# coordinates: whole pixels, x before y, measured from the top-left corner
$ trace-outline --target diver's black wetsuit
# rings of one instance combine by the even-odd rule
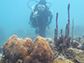
[[[38,4],[39,5],[38,3],[35,7],[34,11],[31,13],[30,20],[32,24],[33,27],[35,28],[39,28],[39,30],[38,34],[43,37],[45,37],[46,26],[48,26],[51,22],[52,18],[52,14],[50,10],[49,12],[49,8],[45,5],[45,7],[44,11],[40,11],[38,8]],[[37,15],[39,15],[34,17],[34,12],[38,12]]]

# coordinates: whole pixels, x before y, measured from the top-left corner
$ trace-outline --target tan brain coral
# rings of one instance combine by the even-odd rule
[[[24,57],[29,55],[28,51],[28,47],[32,47],[32,40],[28,38],[27,38],[23,40],[22,39],[17,37],[17,36],[14,35],[10,37],[4,45],[3,49],[5,57],[5,59],[9,59],[10,62],[13,63],[17,62],[19,58],[20,59],[24,59]],[[27,44],[28,44],[28,45],[27,46]]]
[[[5,61],[7,61],[11,63],[16,63],[20,62],[27,63],[53,63],[54,57],[53,53],[50,47],[49,46],[49,45],[45,38],[43,38],[39,36],[35,39],[33,43],[32,44],[32,40],[29,38],[25,38],[23,41],[23,39],[18,37],[15,35],[14,35],[10,37],[4,45],[3,50],[4,51]]]
[[[50,47],[49,46],[48,42],[46,41],[47,40],[41,37],[39,35],[34,41],[32,49],[33,49],[33,56],[36,61],[37,58],[39,62],[46,63],[52,63],[54,58],[53,52],[52,51]]]

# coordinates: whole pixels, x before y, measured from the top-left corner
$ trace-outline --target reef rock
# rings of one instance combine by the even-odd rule
[[[55,59],[53,63],[75,63],[70,60],[66,59],[67,60],[60,59],[56,58],[58,59]]]
[[[54,57],[54,55],[50,47],[49,46],[48,41],[47,43],[46,39],[43,38],[39,36],[34,40],[32,49],[33,51],[32,50],[32,55],[35,61],[36,61],[39,63],[39,62],[42,63],[53,63]],[[37,62],[33,62],[35,63]]]
[[[84,53],[78,53],[77,55],[76,53],[75,60],[80,63],[84,63]]]
[[[24,40],[23,39],[18,37],[18,36],[14,35],[12,36],[7,40],[7,42],[4,44],[4,47],[3,47],[3,53],[5,57],[5,59],[7,59],[10,63],[16,63],[18,61],[18,59],[21,59],[24,60],[24,58],[30,54],[30,51],[28,52],[28,48],[31,48],[32,47],[32,40],[30,38],[26,38]],[[5,61],[6,61],[6,60]]]
[[[73,40],[72,44],[73,48],[77,48],[79,45],[78,41],[74,40]]]
[[[72,50],[75,54],[84,52],[80,49],[72,48],[69,49]]]
[[[81,47],[82,50],[84,50],[84,42]]]
[[[55,46],[54,44],[54,41],[50,38],[45,38],[48,42],[49,45],[53,50]]]

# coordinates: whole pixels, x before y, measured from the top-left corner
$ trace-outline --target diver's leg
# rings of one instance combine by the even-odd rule
[[[39,30],[38,27],[35,31],[36,34],[39,34]]]
[[[46,37],[46,32],[45,34],[46,28],[45,26],[41,26],[40,28],[39,26],[39,35],[43,37]]]

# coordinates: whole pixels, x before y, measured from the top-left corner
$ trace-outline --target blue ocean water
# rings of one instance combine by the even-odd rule
[[[15,34],[20,37],[25,38],[25,37],[29,37],[33,39],[35,39],[36,36],[39,36],[34,33],[35,29],[30,26],[28,22],[29,22],[30,15],[31,11],[31,9],[29,9],[27,3],[30,0],[0,0],[0,40],[1,44],[5,43],[6,41],[11,35]],[[84,4],[84,0],[47,0],[45,1],[50,2],[52,3],[52,7],[51,5],[50,10],[52,10],[53,16],[52,22],[50,26],[50,30],[47,30],[48,33],[47,34],[48,37],[53,38],[54,36],[54,30],[56,26],[56,12],[58,12],[58,22],[59,32],[60,34],[60,29],[63,29],[65,32],[65,28],[67,21],[68,23],[68,12],[67,7],[69,2],[70,4],[70,27],[72,27],[72,19],[74,18],[75,31],[74,35],[80,36],[84,34],[83,33],[84,29],[83,30],[84,24],[84,7],[83,9]],[[36,4],[35,2],[31,2],[30,5],[32,8],[32,5]],[[36,0],[38,1],[40,0]]]

